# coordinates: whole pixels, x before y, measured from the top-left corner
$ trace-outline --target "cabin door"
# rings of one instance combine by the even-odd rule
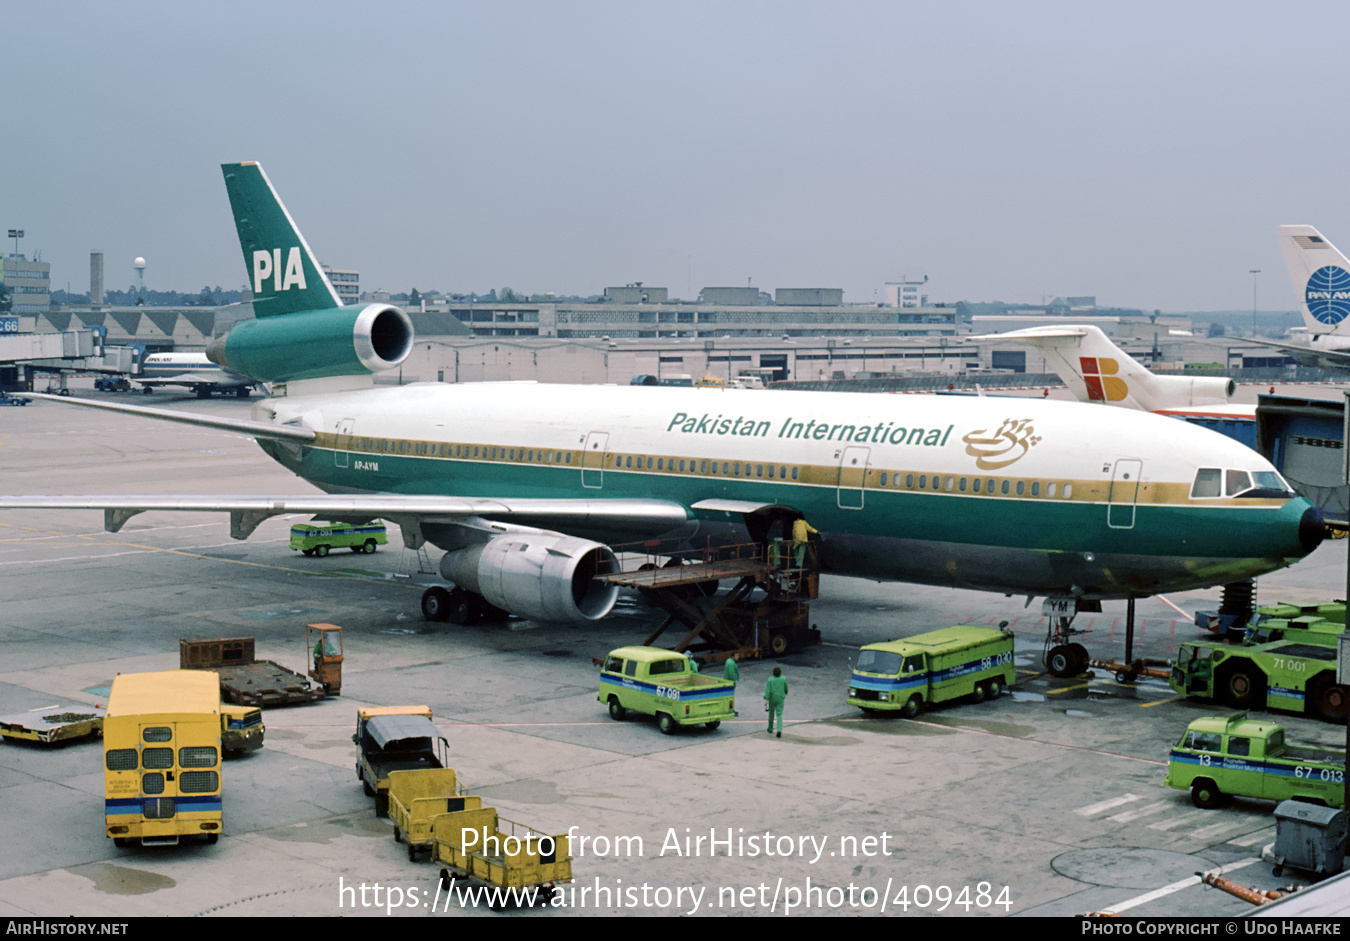
[[[870,448],[858,446],[849,446],[844,449],[840,460],[838,483],[838,507],[846,509],[862,509],[864,501],[863,490],[866,477]]]
[[[345,418],[340,423],[334,449],[335,467],[344,468],[348,467],[348,451],[350,447],[350,437],[354,424],[354,418]]]
[[[1115,462],[1108,501],[1108,527],[1113,528],[1128,529],[1133,527],[1135,522],[1135,509],[1142,468],[1142,461],[1135,459],[1120,459]]]
[[[608,433],[600,432],[590,432],[586,437],[582,459],[582,486],[587,488],[600,489],[603,485],[603,469],[606,453]]]

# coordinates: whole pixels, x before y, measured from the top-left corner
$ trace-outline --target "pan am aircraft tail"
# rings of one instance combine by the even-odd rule
[[[1303,364],[1342,371],[1350,371],[1350,261],[1312,225],[1283,225],[1278,228],[1280,245],[1292,283],[1299,298],[1301,312],[1309,335],[1307,344],[1251,339],[1246,342],[1281,350]]]

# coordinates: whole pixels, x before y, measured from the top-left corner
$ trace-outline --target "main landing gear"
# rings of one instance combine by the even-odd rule
[[[1124,662],[1109,660],[1091,660],[1086,646],[1072,641],[1072,636],[1088,632],[1071,627],[1075,614],[1087,611],[1101,613],[1101,602],[1070,598],[1046,598],[1043,611],[1049,618],[1049,626],[1043,652],[1043,661],[1046,671],[1058,678],[1069,678],[1085,672],[1089,666],[1113,671],[1117,682],[1132,683],[1142,676],[1168,678],[1171,669],[1167,661],[1134,658],[1133,650],[1134,642],[1135,598],[1130,596],[1127,601]]]
[[[1073,636],[1087,631],[1072,629],[1073,615],[1065,616],[1052,615],[1043,650],[1043,663],[1047,671],[1052,675],[1059,678],[1073,677],[1087,670],[1090,657],[1087,648],[1080,643],[1069,641]]]
[[[510,614],[488,602],[482,595],[457,587],[432,586],[423,593],[421,601],[422,613],[427,620],[435,622],[448,622],[461,626],[473,625],[481,622],[506,620]]]

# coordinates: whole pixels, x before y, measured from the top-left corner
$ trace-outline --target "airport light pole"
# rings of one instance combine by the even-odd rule
[[[8,229],[8,237],[15,239],[15,255],[18,256],[18,240],[25,236],[24,230],[20,229]]]
[[[1260,272],[1259,268],[1248,271],[1253,277],[1253,335],[1257,335],[1257,276]]]

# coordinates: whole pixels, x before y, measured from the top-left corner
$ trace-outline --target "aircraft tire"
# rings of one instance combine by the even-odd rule
[[[1067,645],[1074,656],[1076,665],[1075,674],[1083,672],[1087,669],[1090,659],[1090,655],[1087,649],[1084,645],[1077,643]]]
[[[481,597],[457,587],[448,594],[448,618],[451,623],[461,626],[467,626],[475,624],[481,620],[482,612],[482,601]]]
[[[423,592],[421,603],[423,617],[430,621],[439,622],[447,620],[450,614],[450,592],[442,586],[434,586]]]
[[[1073,676],[1078,672],[1077,659],[1069,645],[1058,645],[1050,649],[1045,658],[1045,665],[1048,672],[1058,678],[1067,678]]]

